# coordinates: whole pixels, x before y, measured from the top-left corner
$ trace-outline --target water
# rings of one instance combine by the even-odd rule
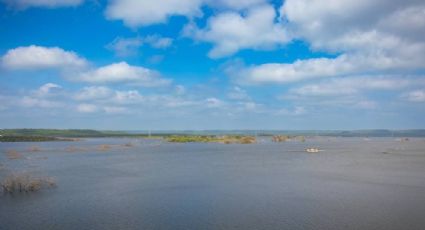
[[[26,171],[34,175],[55,177],[58,187],[30,194],[0,195],[0,229],[311,229],[425,229],[425,140],[420,138],[402,142],[389,138],[375,138],[368,140],[361,138],[318,138],[309,138],[306,142],[272,143],[266,140],[254,145],[190,143],[186,144],[166,143],[159,140],[127,139],[88,139],[77,142],[23,143],[0,143],[0,152],[12,149],[22,153],[23,159],[9,160],[5,154],[0,153],[0,163],[4,166],[0,171],[0,179],[12,171]],[[325,151],[314,154],[304,153],[306,147],[317,147]],[[109,144],[111,148],[106,151],[98,150],[101,144]],[[39,146],[40,152],[28,152],[30,146]],[[133,147],[122,146],[130,141]]]

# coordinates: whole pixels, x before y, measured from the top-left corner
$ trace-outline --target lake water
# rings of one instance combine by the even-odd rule
[[[303,142],[270,143],[267,139],[252,145],[200,143],[167,143],[157,140],[121,138],[87,139],[76,142],[20,143],[0,143],[0,180],[11,172],[25,171],[34,175],[55,177],[57,182],[57,188],[43,190],[29,194],[0,194],[0,229],[210,229],[419,229],[425,229],[425,139],[418,138],[403,142],[394,138],[338,138],[316,137]],[[11,160],[4,153],[12,148],[22,154],[22,158]],[[319,147],[323,152],[311,154],[303,150],[308,147]],[[37,146],[39,151],[30,151],[31,146]],[[132,147],[125,147],[125,143],[131,143]]]

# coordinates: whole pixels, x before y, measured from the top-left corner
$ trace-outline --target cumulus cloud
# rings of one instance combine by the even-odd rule
[[[94,84],[124,83],[147,87],[156,87],[168,85],[172,82],[170,79],[163,78],[159,72],[139,66],[132,66],[125,62],[120,62],[96,68],[90,67],[88,61],[73,52],[64,50],[60,48],[56,47],[51,48],[38,46],[29,46],[27,47],[19,47],[8,51],[0,59],[2,68],[9,70],[29,70],[29,71],[50,69],[61,70],[60,75],[69,80],[86,82]],[[55,88],[53,85],[46,85],[44,91]]]
[[[30,90],[26,93],[22,95],[12,95],[7,98],[7,103],[1,102],[5,105],[8,105],[8,107],[16,106],[26,108],[34,108],[49,109],[62,108],[67,104],[63,101],[64,97],[61,94],[62,86],[52,83],[47,83],[34,90]],[[0,102],[2,98],[0,94]]]
[[[76,108],[78,112],[85,113],[93,113],[98,111],[98,107],[97,106],[92,104],[88,104],[84,103],[85,104],[81,104],[77,105],[77,108]]]
[[[144,101],[144,98],[138,91],[134,90],[129,90],[127,91],[116,91],[114,96],[111,100],[115,103],[122,104],[132,104],[139,103]]]
[[[320,0],[312,2],[308,0],[287,0],[283,5],[281,9],[281,14],[291,25],[294,31],[297,35],[310,41],[314,48],[333,49],[339,50],[344,49],[358,48],[362,45],[369,45],[365,47],[369,49],[371,44],[375,44],[378,48],[381,46],[379,38],[382,38],[386,36],[368,37],[367,34],[374,32],[380,35],[393,36],[400,38],[409,39],[401,30],[407,30],[413,34],[424,34],[424,23],[425,15],[423,12],[425,5],[423,1],[415,0],[410,0],[404,1],[398,0],[394,1],[376,0],[354,0],[344,1]],[[348,43],[335,42],[342,38],[351,39],[348,35],[357,34],[357,38],[367,38],[365,39],[356,39],[358,43]]]
[[[79,112],[93,113],[103,111],[107,113],[131,113],[140,109],[153,108],[160,109],[175,108],[173,109],[182,108],[205,108],[216,109],[221,108],[227,104],[223,101],[213,97],[211,97],[204,99],[192,100],[185,97],[168,94],[161,94],[141,95],[139,91],[135,90],[113,90],[112,88],[101,86],[88,86],[70,95],[74,95],[70,98],[79,104],[76,107]]]
[[[425,82],[423,76],[409,75],[366,75],[362,76],[350,76],[342,77],[340,76],[328,79],[324,79],[305,84],[298,84],[288,89],[280,98],[283,101],[295,102],[297,104],[309,107],[313,107],[320,110],[324,108],[337,107],[344,109],[350,108],[357,109],[364,109],[389,108],[391,103],[399,103],[401,98],[402,99],[414,102],[414,93],[416,88],[425,86]],[[410,93],[401,93],[406,91]]]
[[[143,41],[142,38],[138,37],[132,38],[124,38],[118,37],[113,41],[106,46],[107,49],[114,51],[117,56],[123,57],[136,55],[138,53],[138,49],[143,45]]]
[[[208,55],[212,58],[218,58],[231,55],[243,49],[268,49],[287,43],[289,38],[285,30],[282,25],[276,22],[277,15],[275,9],[270,5],[262,5],[248,10],[246,14],[242,14],[235,12],[222,13],[209,19],[206,28],[200,29],[192,23],[186,26],[184,30],[184,34],[197,40],[209,42],[215,45]]]
[[[167,37],[163,37],[159,35],[150,35],[144,38],[144,42],[155,48],[159,49],[163,49],[168,47],[172,45],[173,39]]]
[[[220,8],[237,10],[241,10],[255,6],[269,2],[266,0],[206,0],[206,3],[211,6],[216,8]]]
[[[124,62],[119,62],[92,70],[81,73],[75,80],[91,83],[103,84],[112,83],[128,83],[148,87],[152,87],[168,85],[171,81],[167,79],[162,78],[160,74],[153,70],[138,66],[132,66]]]
[[[245,100],[250,99],[250,98],[245,90],[237,86],[234,86],[228,93],[228,98],[234,100]]]
[[[5,55],[3,55],[1,59],[1,63],[4,68],[13,70],[24,69],[34,70],[39,69],[55,69],[78,68],[84,67],[88,65],[88,63],[85,59],[80,57],[75,53],[71,51],[66,51],[60,48],[56,47],[45,47],[32,45],[25,47],[20,47],[8,50]]]
[[[75,99],[80,100],[90,100],[101,99],[110,98],[113,94],[114,92],[110,88],[102,86],[88,86],[90,87],[85,87],[79,91],[78,91],[74,97]]]
[[[139,103],[144,101],[144,97],[136,90],[125,90],[127,91],[114,90],[108,87],[102,86],[89,86],[81,89],[74,94],[73,99],[80,101],[88,101],[100,103],[119,104],[123,105],[126,104],[132,104]]]
[[[43,85],[36,91],[36,95],[42,97],[50,95],[53,92],[51,91],[57,90],[62,88],[61,86],[53,83],[47,83]]]
[[[168,19],[173,16],[181,16],[188,17],[201,16],[202,14],[201,7],[207,5],[214,8],[229,10],[243,10],[269,1],[266,0],[162,0],[150,1],[128,0],[111,0],[108,5],[105,14],[108,19],[113,20],[122,20],[124,24],[132,28],[167,22]]]
[[[307,41],[313,49],[328,52],[335,54],[335,58],[314,58],[299,60],[292,63],[267,63],[260,65],[246,67],[236,71],[232,75],[236,77],[239,83],[257,84],[272,83],[286,83],[321,77],[329,77],[375,73],[379,74],[391,72],[413,72],[425,69],[425,42],[423,38],[425,34],[425,4],[421,1],[416,0],[402,1],[365,0],[357,1],[346,1],[320,0],[311,2],[307,0],[286,0],[280,10],[281,19],[292,39],[299,39]]]
[[[164,23],[168,20],[168,18],[175,15],[184,16],[192,16],[201,14],[200,7],[202,0],[162,0],[150,1],[128,0],[111,0],[107,7],[105,14],[108,19],[115,20],[123,20],[124,24],[130,27],[146,26],[151,24]]]
[[[389,76],[357,76],[355,77],[335,78],[323,81],[317,83],[304,85],[300,87],[294,88],[290,90],[290,93],[297,95],[304,96],[327,96],[350,95],[356,94],[361,92],[365,90],[371,90],[375,91],[380,90],[397,90],[405,88],[412,85],[416,84],[416,80],[410,79],[405,77]]]
[[[392,71],[401,71],[420,68],[423,64],[419,60],[409,58],[401,55],[395,56],[389,56],[379,53],[370,53],[342,54],[335,58],[315,58],[299,60],[292,63],[268,63],[260,65],[230,69],[229,73],[239,84],[256,84],[279,83],[289,83],[317,78],[364,74],[371,73],[384,73]],[[414,52],[420,55],[419,52]]]
[[[351,72],[356,69],[356,66],[346,62],[347,56],[341,56],[335,59],[327,58],[320,58],[301,60],[297,60],[296,62],[288,64],[284,63],[269,63],[256,66],[232,68],[227,72],[238,82],[242,84],[254,84],[277,83],[289,83],[308,79],[331,76],[335,76],[339,74],[346,74]]]
[[[217,108],[221,107],[225,105],[225,104],[226,103],[221,100],[214,97],[210,97],[210,98],[205,99],[205,103],[208,108]]]
[[[74,6],[78,6],[84,2],[84,0],[0,0],[0,1],[5,3],[10,7],[11,7],[19,9],[24,9],[32,7],[54,8],[65,7]]]
[[[148,45],[154,48],[159,49],[164,49],[170,47],[173,42],[173,38],[163,37],[157,34],[149,35],[145,37],[140,37],[126,38],[118,37],[113,41],[106,46],[107,49],[114,51],[116,55],[121,57],[132,56],[138,54],[138,49],[144,45]]]
[[[20,100],[20,104],[25,107],[30,107],[49,108],[54,108],[61,107],[64,105],[61,103],[56,101],[40,98],[33,97],[29,96],[25,96]]]

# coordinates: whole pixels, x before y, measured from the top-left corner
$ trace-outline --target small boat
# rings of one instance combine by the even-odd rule
[[[308,148],[304,150],[307,152],[310,153],[316,153],[320,151],[318,148]]]

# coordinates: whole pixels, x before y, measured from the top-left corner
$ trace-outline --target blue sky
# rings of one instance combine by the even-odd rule
[[[425,128],[425,4],[418,0],[347,0],[343,1],[323,0],[293,0],[279,1],[257,0],[111,0],[107,1],[85,0],[0,0],[0,128],[79,128],[137,130],[242,129],[363,129],[387,128],[396,129]]]

